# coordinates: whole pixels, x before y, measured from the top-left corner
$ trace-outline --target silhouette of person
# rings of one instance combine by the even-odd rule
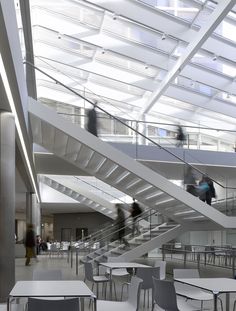
[[[35,234],[33,228],[35,227],[31,224],[28,224],[25,238],[25,243],[26,253],[25,258],[26,256],[25,266],[29,266],[30,264],[30,259],[32,258],[36,258],[35,249],[36,243],[35,238]]]
[[[138,234],[139,232],[140,234],[140,232],[138,224],[138,220],[139,216],[142,212],[142,210],[139,205],[135,200],[135,198],[133,198],[133,203],[132,203],[130,211],[132,219],[133,219],[132,234],[134,236],[136,230]]]
[[[216,196],[214,185],[212,180],[207,176],[204,176],[203,174],[202,178],[199,183],[199,187],[201,191],[199,197],[199,199],[205,202],[209,205],[211,205],[212,199],[213,198],[217,197]]]
[[[89,109],[87,113],[87,130],[92,134],[96,136],[98,136],[97,131],[97,119],[96,104],[98,103],[95,103],[92,109]]]
[[[186,186],[186,191],[190,193],[195,196],[198,196],[197,187],[196,188],[197,183],[196,182],[196,178],[192,167],[190,166],[188,166],[184,178],[184,183]]]
[[[117,217],[115,221],[116,229],[114,230],[119,230],[118,233],[118,238],[120,242],[120,243],[124,243],[128,248],[129,244],[128,241],[124,238],[125,232],[125,216],[123,211],[120,205],[121,204],[116,204],[117,212]]]
[[[185,135],[181,126],[179,125],[177,129],[177,134],[176,139],[177,141],[176,146],[179,147],[183,147],[183,146],[185,139]]]

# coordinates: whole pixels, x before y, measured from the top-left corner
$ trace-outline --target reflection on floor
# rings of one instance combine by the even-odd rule
[[[33,270],[37,268],[44,269],[61,269],[64,280],[71,280],[76,279],[83,280],[84,276],[83,265],[79,266],[79,273],[77,277],[75,271],[75,266],[71,267],[70,263],[68,263],[66,257],[60,257],[56,256],[51,258],[45,255],[41,255],[39,258],[39,263],[33,260],[30,267],[25,267],[24,263],[24,259],[16,259],[16,281],[21,280],[32,280]],[[229,269],[219,268],[207,266],[202,266],[200,271],[201,277],[232,277],[232,271]],[[177,259],[170,259],[170,257],[167,261],[167,278],[172,278],[172,272],[173,268],[183,268],[183,262]],[[116,284],[118,300],[120,298],[121,292],[121,285],[124,280],[118,279]],[[147,298],[146,301],[146,305],[143,307],[143,293],[141,296],[140,310],[151,310],[151,306],[147,306]],[[204,302],[204,309],[212,310],[212,302]],[[153,263],[153,259],[146,259],[143,258],[137,261],[139,261],[151,264]],[[231,305],[230,310],[234,309],[233,308],[233,303],[236,298],[236,294],[231,294]],[[200,303],[195,301],[189,301],[188,303],[193,306],[197,306],[200,310]],[[187,263],[187,268],[196,268],[196,263]],[[85,304],[85,311],[92,310],[92,306],[89,310],[88,301]],[[0,304],[0,311],[6,311],[6,306]],[[124,294],[124,299],[128,298],[126,288]],[[225,295],[220,295],[224,303]],[[87,285],[91,288],[91,283]],[[101,295],[101,289],[98,294]],[[156,308],[156,310],[162,310],[157,308]]]

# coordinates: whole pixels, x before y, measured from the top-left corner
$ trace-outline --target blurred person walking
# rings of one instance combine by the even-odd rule
[[[199,199],[205,202],[209,205],[211,205],[212,199],[216,197],[216,194],[213,182],[208,176],[203,175],[202,178],[199,183]]]
[[[89,109],[87,113],[87,130],[92,134],[96,136],[98,136],[97,129],[97,115],[96,108],[97,102],[95,102],[93,108]]]
[[[120,242],[125,244],[125,247],[129,247],[129,245],[128,241],[124,238],[125,232],[125,216],[120,204],[116,204],[117,212],[117,217],[115,221],[115,230],[119,230],[118,233],[118,238]]]
[[[188,166],[186,172],[184,176],[184,183],[186,186],[186,191],[190,193],[195,196],[198,196],[198,191],[196,179],[193,169],[191,166]]]
[[[186,139],[184,132],[181,126],[179,125],[177,128],[177,132],[176,141],[177,139],[176,147],[183,147],[184,143]]]
[[[133,198],[133,203],[132,203],[130,211],[133,222],[132,229],[132,233],[133,237],[135,235],[135,231],[139,234],[140,232],[138,224],[138,219],[140,214],[141,216],[142,212],[142,209],[141,209],[139,204],[135,201],[135,198]]]
[[[26,256],[25,266],[29,266],[31,258],[36,258],[35,249],[36,244],[35,233],[33,229],[34,228],[33,224],[28,224],[24,243],[26,249],[26,253],[25,258]]]

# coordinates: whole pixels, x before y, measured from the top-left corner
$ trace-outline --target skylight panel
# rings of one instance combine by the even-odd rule
[[[165,0],[167,1],[159,0],[139,0],[139,1],[169,14],[185,20],[189,22],[191,22],[194,18],[198,12],[200,7],[197,3],[192,2],[191,5],[189,0]]]
[[[155,32],[150,30],[146,28],[132,23],[118,17],[114,20],[111,15],[106,15],[104,18],[103,31],[107,31],[122,37],[126,38],[126,39],[151,48],[155,49],[159,49],[169,53],[172,51],[176,44],[176,40],[167,36],[165,40],[162,40],[163,33]]]

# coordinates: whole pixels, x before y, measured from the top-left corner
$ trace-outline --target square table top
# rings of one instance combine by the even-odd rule
[[[225,293],[236,292],[236,281],[235,279],[227,278],[178,278],[173,280],[185,284],[191,285],[205,290],[210,291],[214,294],[215,293]]]
[[[72,280],[66,281],[68,280],[50,281],[45,281],[19,281],[18,280],[8,296],[15,297],[62,297],[60,296],[69,297],[96,297],[93,293],[89,288],[83,281]]]
[[[100,263],[100,265],[104,266],[111,269],[120,268],[150,268],[150,266],[142,264],[129,262],[103,262],[105,263]]]

